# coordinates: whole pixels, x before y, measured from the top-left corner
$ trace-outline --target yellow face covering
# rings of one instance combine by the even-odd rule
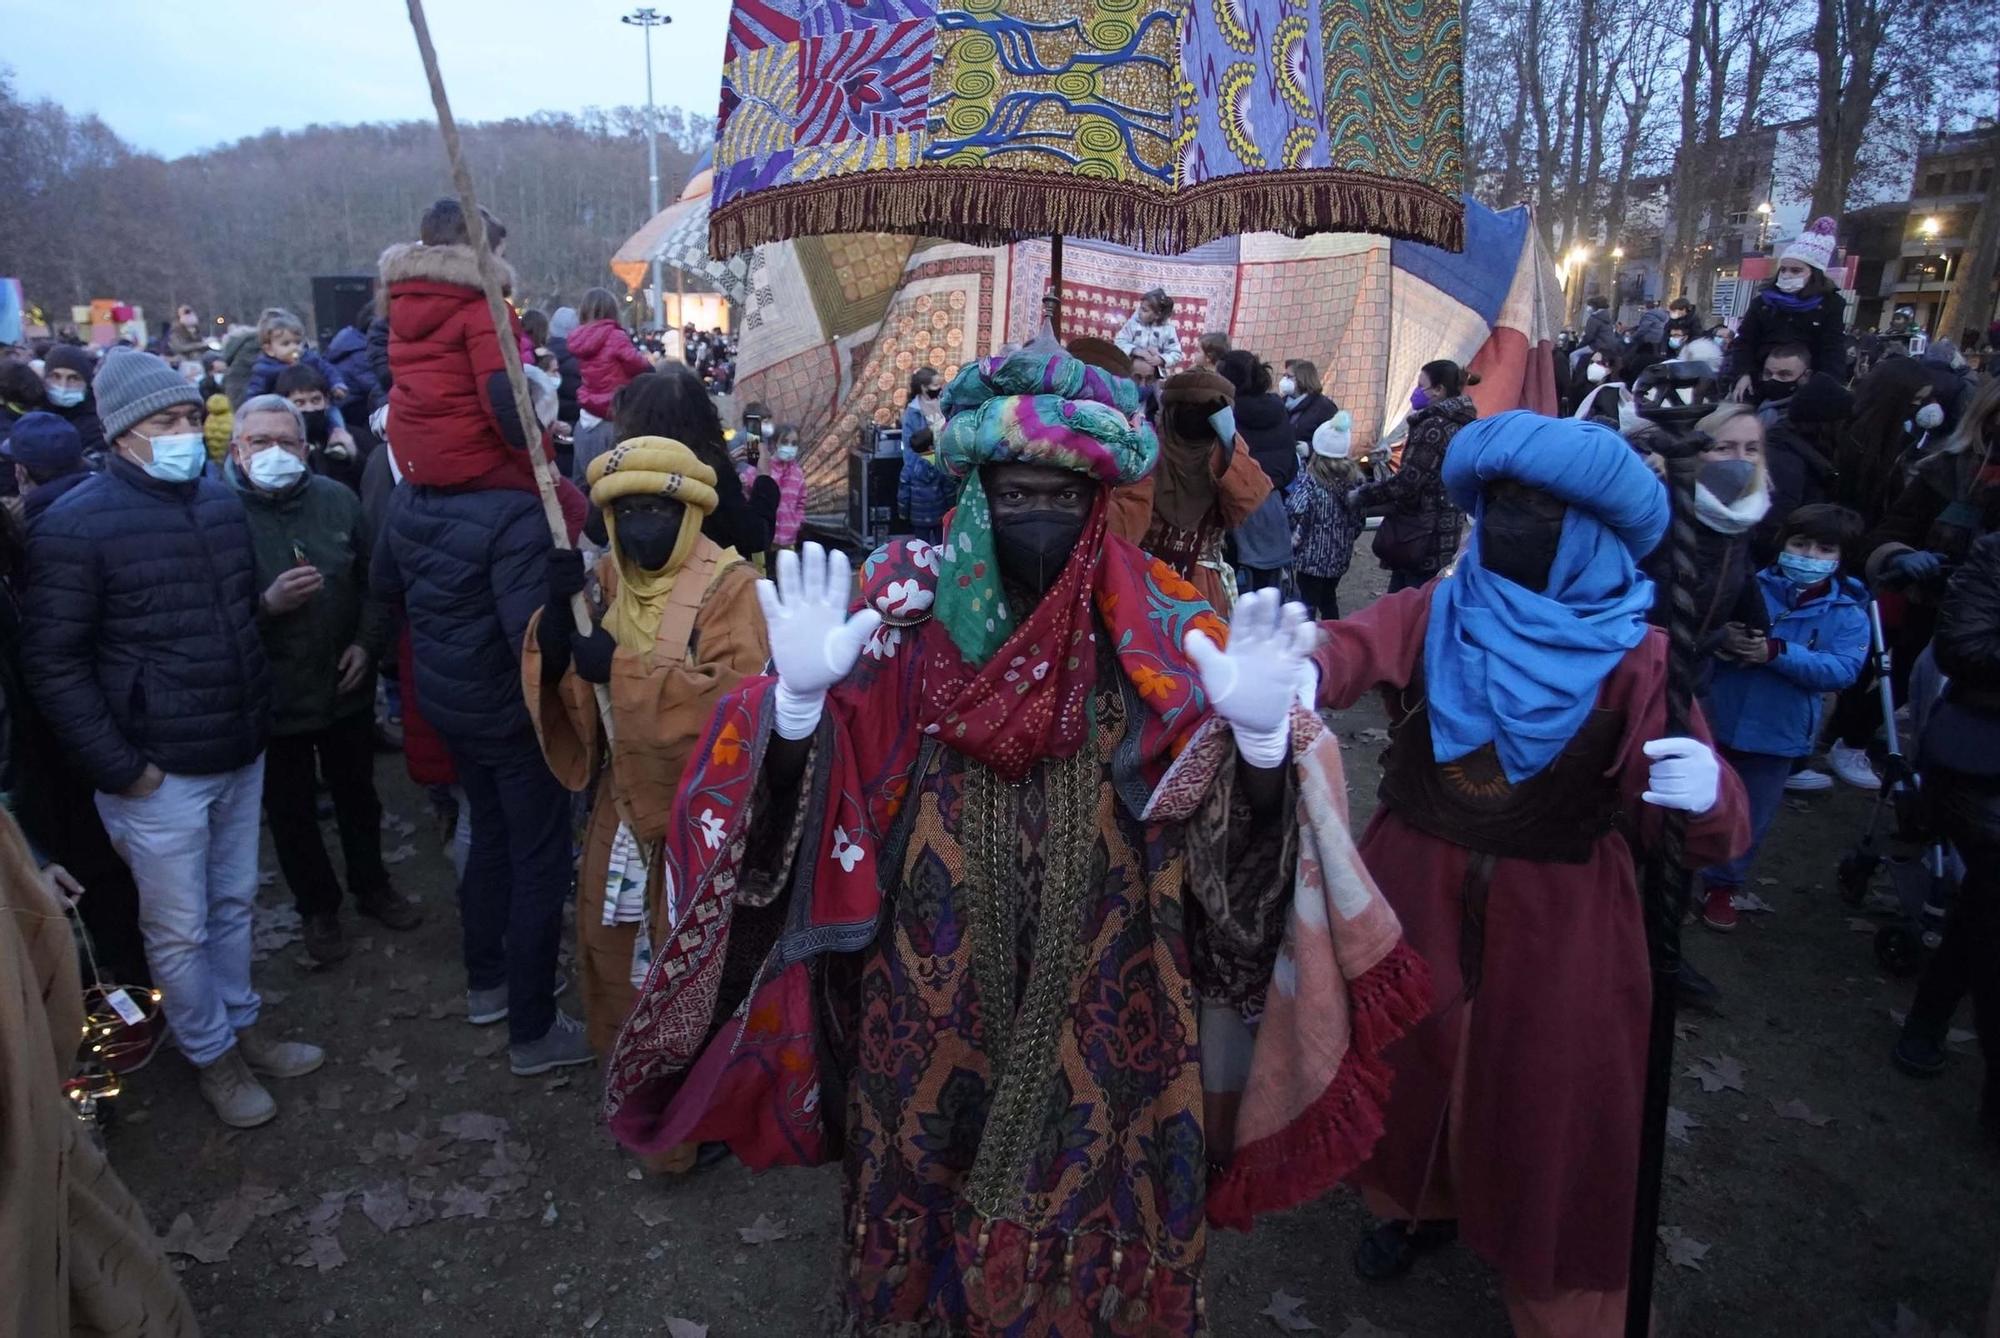
[[[620,582],[601,623],[621,647],[642,655],[652,652],[676,577],[700,541],[702,520],[717,506],[714,472],[680,442],[658,437],[629,438],[592,462],[587,475],[592,502],[602,510],[610,543],[618,562]],[[680,501],[684,507],[680,531],[666,566],[652,572],[629,560],[618,541],[617,522],[612,503],[625,496],[660,496]]]

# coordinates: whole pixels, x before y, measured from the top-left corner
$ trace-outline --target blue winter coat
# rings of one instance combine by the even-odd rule
[[[85,776],[101,791],[119,792],[133,785],[149,762],[169,774],[204,775],[230,771],[251,763],[264,749],[270,726],[271,680],[256,620],[257,599],[250,536],[242,504],[227,486],[205,477],[186,484],[163,483],[122,457],[113,456],[106,471],[75,487],[42,514],[29,537],[29,585],[24,603],[23,657],[32,691],[49,724]]]
[[[370,362],[368,335],[350,325],[342,328],[328,345],[324,361],[347,383],[350,393],[349,404],[372,406],[378,393],[378,383]]]
[[[415,686],[420,710],[455,752],[493,763],[537,747],[520,686],[520,651],[529,618],[546,601],[548,556],[553,542],[537,495],[522,490],[447,491],[402,484],[391,497],[369,577],[377,598],[404,607],[410,631]]]
[[[1759,572],[1756,578],[1770,619],[1769,639],[1784,646],[1766,665],[1747,667],[1728,660],[1719,662],[1710,691],[1708,716],[1718,741],[1739,751],[1787,757],[1809,756],[1820,728],[1822,695],[1849,687],[1857,680],[1868,654],[1870,638],[1867,589],[1851,578],[1839,577],[1829,591],[1797,604],[1798,589],[1774,566]]]
[[[273,393],[278,375],[292,365],[260,351],[245,387],[244,398]],[[315,351],[308,349],[301,352],[300,362],[318,370],[328,383],[329,401],[336,391],[349,384],[337,368]],[[329,403],[328,422],[334,430],[344,430],[345,418],[338,404]],[[365,409],[365,399],[354,398],[352,402]]]

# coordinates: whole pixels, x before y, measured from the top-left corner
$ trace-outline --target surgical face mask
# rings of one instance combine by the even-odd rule
[[[775,457],[778,461],[788,463],[796,460],[800,451],[795,443],[787,443],[776,447]]]
[[[1668,342],[1670,349],[1678,351],[1685,345],[1686,341],[1684,336],[1677,335],[1669,336]]]
[[[1604,381],[1609,373],[1609,369],[1605,365],[1593,362],[1586,367],[1585,372],[1586,379],[1593,384]]]
[[[1787,551],[1779,554],[1777,563],[1781,571],[1793,585],[1804,588],[1815,585],[1832,577],[1838,569],[1839,561],[1834,558],[1815,558]]]
[[[1917,410],[1913,421],[1918,428],[1928,431],[1940,427],[1944,421],[1944,412],[1939,404],[1927,403]]]
[[[994,518],[993,530],[998,563],[1007,579],[1038,596],[1045,594],[1061,574],[1079,540],[1085,520],[1085,516],[1054,510],[1038,510]]]
[[[86,388],[67,386],[51,386],[46,388],[46,395],[50,403],[61,408],[75,408],[83,402],[87,393]]]
[[[303,462],[291,452],[279,446],[269,446],[251,455],[247,468],[247,474],[252,484],[261,489],[272,492],[281,491],[298,481],[307,471]]]
[[[1421,388],[1413,390],[1410,396],[1410,403],[1413,411],[1425,408],[1431,401],[1430,392]]]
[[[1775,286],[1779,291],[1789,294],[1795,294],[1801,291],[1807,283],[1807,276],[1795,273],[1781,273],[1776,277]]]
[[[1208,422],[1218,438],[1225,446],[1234,440],[1237,429],[1232,405],[1226,404],[1211,413],[1208,417]]]
[[[1291,397],[1297,393],[1297,385],[1295,379],[1288,375],[1279,380],[1279,391],[1280,395],[1287,398]]]
[[[205,440],[200,432],[145,437],[152,449],[152,461],[142,466],[150,476],[163,481],[179,483],[191,481],[200,475],[207,461]]]

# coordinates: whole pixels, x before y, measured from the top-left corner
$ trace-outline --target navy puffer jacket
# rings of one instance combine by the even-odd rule
[[[415,685],[420,711],[454,750],[491,763],[537,747],[521,690],[520,651],[529,618],[546,600],[550,532],[536,494],[512,490],[447,491],[401,484],[390,499],[370,575],[377,598],[404,607],[410,631]]]
[[[159,481],[122,457],[113,456],[105,472],[74,488],[41,516],[30,537],[28,586],[24,608],[24,662],[35,699],[66,750],[99,791],[119,792],[136,783],[148,762],[173,775],[214,775],[250,764],[264,749],[270,726],[270,677],[257,625],[252,549],[243,505],[225,485],[205,478],[182,484]]]

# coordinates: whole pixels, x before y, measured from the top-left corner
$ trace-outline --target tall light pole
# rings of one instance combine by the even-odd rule
[[[1918,229],[1925,243],[1925,259],[1928,263],[1928,250],[1942,229],[1939,220],[1934,216],[1924,218]],[[1941,314],[1942,296],[1938,307],[1925,322],[1926,340],[1936,337],[1936,315]],[[1920,272],[1918,296],[1921,304],[1924,295],[1924,289],[1927,279],[1926,272]],[[1947,277],[1945,261],[1941,254],[1941,281]],[[1929,268],[1926,262],[1925,271]]]
[[[1774,210],[1773,205],[1768,201],[1757,204],[1756,211],[1759,220],[1757,246],[1760,253],[1768,250],[1770,229]]]
[[[620,18],[622,23],[645,29],[646,77],[646,119],[649,171],[649,219],[661,212],[651,49],[651,30],[669,23],[673,20],[651,7],[641,7]],[[662,266],[656,254],[651,263],[651,301],[655,320],[663,327],[665,323],[662,287]]]

